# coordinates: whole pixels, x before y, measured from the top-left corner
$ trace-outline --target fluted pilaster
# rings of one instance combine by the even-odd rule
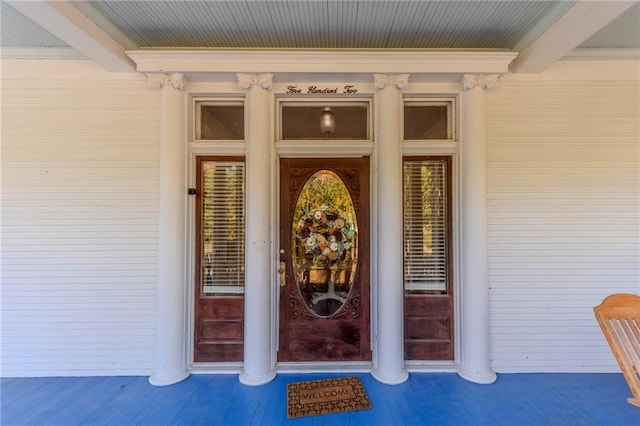
[[[493,383],[496,379],[496,374],[492,371],[490,359],[489,310],[487,188],[486,90],[497,87],[498,75],[465,75],[461,81],[463,92],[461,97],[462,117],[462,286],[462,326],[461,355],[459,375],[467,380],[478,383]]]
[[[403,105],[401,89],[407,86],[409,74],[388,75],[374,74],[377,130],[376,143],[378,148],[376,169],[377,173],[377,256],[377,310],[376,333],[374,337],[374,366],[372,376],[385,384],[400,384],[407,380],[408,374],[404,365],[403,292],[402,205],[402,119]]]
[[[270,195],[273,170],[271,130],[271,90],[273,82],[273,74],[238,74],[238,82],[241,88],[247,90],[247,98],[246,102],[248,123],[246,146],[246,246],[244,350],[244,365],[239,377],[240,382],[247,385],[260,385],[270,382],[275,376],[275,367],[272,355],[271,326],[272,322],[272,264],[270,254],[272,211]]]
[[[186,81],[181,73],[170,74],[154,73],[148,75],[148,83],[150,87],[162,90],[161,99],[158,226],[158,261],[156,357],[155,369],[149,380],[151,384],[161,386],[176,383],[189,376],[185,354],[184,337],[187,333],[185,320],[186,298],[185,230],[186,184],[185,178],[186,162],[186,143],[184,111],[184,88]]]

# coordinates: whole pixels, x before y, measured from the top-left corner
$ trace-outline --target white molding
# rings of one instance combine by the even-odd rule
[[[244,73],[344,73],[382,73],[395,74],[399,72],[413,74],[482,73],[500,73],[507,72],[509,63],[516,57],[517,53],[504,51],[430,51],[408,50],[267,50],[242,49],[212,50],[148,50],[126,51],[127,55],[136,62],[138,71],[145,72]]]
[[[146,75],[139,73],[114,73],[106,70],[94,61],[87,58],[62,59],[56,58],[37,59],[33,58],[2,58],[1,65],[2,80],[41,81],[60,81],[90,82],[94,81],[111,82],[138,82],[144,86],[147,80]]]
[[[417,156],[440,155],[447,155],[449,156],[457,154],[459,150],[459,142],[453,141],[421,141],[405,140],[402,144],[402,156]]]
[[[369,373],[372,369],[372,362],[366,361],[353,361],[351,362],[279,362],[276,366],[278,373],[288,374],[297,373],[327,373],[334,372],[338,373],[343,372],[362,372]]]
[[[457,373],[459,369],[458,363],[454,361],[405,361],[405,365],[407,369],[410,373],[415,372],[427,372],[431,373],[436,372],[448,372]]]
[[[169,86],[177,90],[183,90],[186,83],[186,79],[182,73],[165,74],[163,73],[147,73],[148,85],[149,87],[155,89],[159,89],[165,86]]]
[[[324,158],[347,157],[360,157],[372,155],[374,148],[374,142],[354,142],[309,140],[311,141],[284,141],[276,142],[275,146],[277,155],[282,158],[289,157],[294,157],[299,158],[303,157]]]
[[[500,86],[515,82],[527,82],[531,83],[548,82],[565,82],[569,83],[584,82],[618,82],[637,83],[640,72],[640,59],[635,60],[562,60],[555,63],[542,73],[537,74],[510,73],[501,75],[500,80]]]
[[[388,85],[395,86],[399,89],[403,89],[407,86],[409,78],[409,74],[403,74],[395,75],[391,74],[387,75],[379,74],[374,74],[374,87],[379,90],[384,89]]]
[[[3,47],[0,50],[0,58],[5,59],[72,59],[85,60],[89,58],[82,53],[70,47],[48,48],[25,48]]]
[[[576,49],[561,58],[562,61],[604,61],[629,60],[636,61],[640,60],[640,49],[636,48],[617,48],[619,49],[591,48],[587,49],[583,48],[584,49]]]
[[[196,228],[195,213],[197,208],[195,195],[187,198],[185,209],[186,214],[185,219],[185,281],[186,287],[185,291],[186,325],[185,348],[185,354],[188,372],[194,373],[198,371],[199,365],[194,361],[195,343],[195,285],[190,285],[190,283],[195,283],[195,259],[197,255],[195,243],[196,239]],[[187,144],[187,163],[185,171],[185,180],[187,188],[197,188],[197,157],[199,154],[192,148],[192,144]]]
[[[207,141],[192,141],[188,143],[189,149],[194,155],[203,156],[245,156],[246,152],[246,143],[243,141],[224,142],[217,141],[213,142]]]
[[[249,89],[253,86],[259,86],[267,90],[271,90],[273,85],[273,74],[269,73],[261,74],[248,74],[238,73],[237,76],[240,89]]]
[[[496,74],[492,75],[477,75],[465,74],[461,82],[462,88],[464,90],[469,90],[474,88],[479,87],[483,89],[491,89],[497,87],[499,77],[500,76]]]
[[[243,363],[241,362],[229,362],[213,363],[210,362],[206,363],[193,363],[190,369],[190,374],[239,374],[241,371]]]

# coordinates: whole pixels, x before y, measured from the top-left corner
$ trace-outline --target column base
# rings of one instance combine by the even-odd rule
[[[385,384],[392,385],[396,385],[404,383],[409,377],[409,374],[406,369],[402,369],[399,374],[395,375],[389,375],[380,371],[379,369],[375,368],[371,371],[371,375],[378,381]]]
[[[481,373],[472,372],[463,368],[458,369],[458,375],[462,378],[468,381],[479,384],[490,384],[494,383],[497,379],[496,373],[491,370]]]
[[[266,375],[259,377],[253,377],[248,375],[244,369],[239,373],[239,379],[240,383],[245,385],[252,386],[258,386],[266,384],[272,381],[276,376],[276,370],[270,370]]]
[[[149,384],[156,386],[166,386],[175,384],[185,379],[190,376],[190,372],[186,370],[167,375],[162,375],[157,373],[153,373],[149,378]]]

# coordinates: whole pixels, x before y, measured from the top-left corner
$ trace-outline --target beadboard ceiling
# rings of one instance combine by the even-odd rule
[[[145,49],[225,49],[229,48],[276,49],[428,49],[509,51],[519,53],[523,62],[532,55],[547,55],[544,66],[560,58],[587,52],[594,57],[599,53],[613,57],[638,57],[640,50],[640,2],[622,1],[383,1],[365,0],[251,1],[247,0],[227,1],[76,1],[56,0],[6,1],[0,3],[2,57],[38,57],[91,58],[109,69],[108,59],[103,59],[100,50],[114,53]]]

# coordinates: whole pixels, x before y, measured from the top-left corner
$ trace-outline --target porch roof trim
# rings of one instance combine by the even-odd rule
[[[437,74],[486,73],[506,73],[510,64],[517,56],[517,52],[503,51],[490,51],[390,50],[272,50],[235,49],[231,50],[146,50],[126,51],[127,55],[135,62],[139,72],[226,73],[246,72],[251,73],[384,73]]]

